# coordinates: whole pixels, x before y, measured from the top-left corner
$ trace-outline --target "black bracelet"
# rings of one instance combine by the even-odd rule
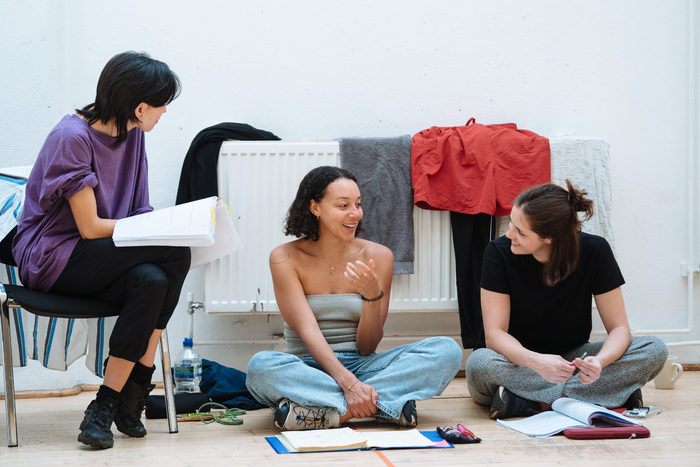
[[[369,299],[361,295],[361,299],[366,302],[375,302],[380,300],[383,298],[384,294],[383,290],[380,289],[380,293],[377,297]]]

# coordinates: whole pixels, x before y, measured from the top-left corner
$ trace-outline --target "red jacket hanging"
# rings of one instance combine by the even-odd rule
[[[551,180],[550,147],[548,139],[527,130],[518,129],[515,124],[478,125],[472,117],[464,127],[432,127],[415,134],[412,141],[411,159],[412,181],[415,205],[423,209],[452,211],[468,214],[484,213],[494,215],[510,215],[513,199],[524,190]]]

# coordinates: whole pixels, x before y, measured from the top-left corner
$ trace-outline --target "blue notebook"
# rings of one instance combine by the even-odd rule
[[[402,449],[411,449],[407,447],[395,447],[369,448],[365,447],[361,448],[345,449],[318,450],[308,451],[299,451],[289,450],[285,444],[276,436],[269,437],[265,437],[266,440],[275,451],[277,454],[299,453],[318,452],[348,451],[361,450],[367,450]],[[415,449],[440,448],[453,448],[453,445],[440,437],[437,431],[420,431],[420,433],[431,441],[438,443],[433,446],[428,447],[424,446],[415,447]]]

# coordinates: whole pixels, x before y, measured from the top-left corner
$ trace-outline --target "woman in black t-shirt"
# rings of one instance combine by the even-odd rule
[[[476,349],[467,361],[466,371],[469,390],[477,404],[491,405],[490,418],[507,418],[549,409],[552,402],[560,397],[569,397],[609,407],[642,406],[641,388],[661,370],[667,355],[666,346],[660,339],[650,336],[632,338],[621,291],[624,280],[608,242],[601,237],[581,232],[580,211],[587,220],[593,214],[593,202],[567,180],[568,190],[553,184],[540,185],[521,193],[514,201],[508,233],[489,244],[485,252],[481,286],[481,301],[487,349]],[[588,343],[591,330],[591,297],[594,301],[608,335],[603,342]]]

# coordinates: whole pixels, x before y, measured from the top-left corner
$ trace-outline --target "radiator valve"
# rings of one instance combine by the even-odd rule
[[[188,304],[187,313],[190,314],[194,314],[195,310],[200,308],[203,309],[204,307],[204,303],[202,302],[198,302],[194,301],[194,293],[192,292],[188,292],[187,298]]]

